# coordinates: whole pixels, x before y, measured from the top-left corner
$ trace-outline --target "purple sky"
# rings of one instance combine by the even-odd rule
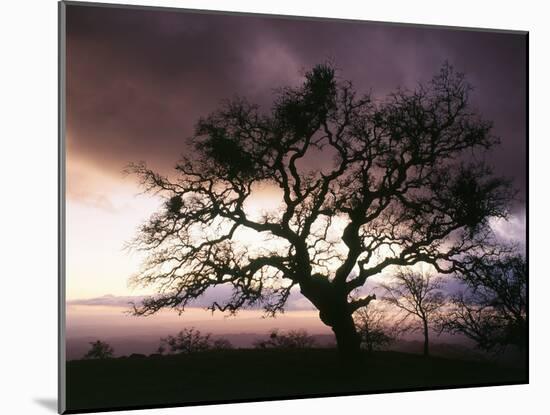
[[[303,73],[314,65],[330,59],[337,65],[340,78],[351,80],[360,92],[372,91],[374,97],[381,99],[398,87],[414,88],[417,82],[429,80],[446,60],[464,73],[475,88],[472,101],[483,117],[494,122],[494,132],[503,142],[487,156],[497,173],[513,178],[520,197],[510,222],[494,224],[499,238],[525,242],[526,136],[526,36],[519,34],[464,31],[371,23],[228,15],[74,5],[67,8],[67,156],[68,165],[67,268],[68,330],[70,335],[115,333],[126,327],[137,332],[150,332],[153,327],[168,332],[184,324],[199,325],[219,333],[243,331],[258,332],[274,327],[305,327],[314,332],[327,331],[305,298],[293,294],[289,302],[289,313],[274,322],[261,319],[259,310],[253,310],[234,323],[194,310],[182,320],[169,313],[144,320],[123,315],[127,302],[144,293],[128,291],[127,280],[139,267],[139,261],[121,252],[124,242],[134,236],[138,225],[152,213],[159,200],[135,199],[138,188],[121,172],[128,163],[143,160],[158,171],[169,172],[186,148],[186,139],[192,135],[195,121],[218,108],[224,99],[243,96],[269,110],[275,88],[301,83]],[[211,298],[207,296],[194,305],[203,307]]]
[[[68,152],[117,176],[129,161],[146,160],[151,166],[165,171],[173,166],[185,148],[185,139],[190,136],[196,120],[217,108],[222,100],[239,94],[269,109],[274,88],[299,82],[302,73],[315,64],[330,59],[336,63],[342,78],[352,80],[358,89],[381,98],[399,86],[414,87],[417,82],[429,79],[446,59],[465,74],[475,88],[473,103],[484,117],[494,122],[494,132],[503,142],[489,157],[497,172],[513,178],[522,198],[516,207],[522,208],[526,183],[526,36],[515,33],[496,33],[324,20],[307,20],[149,10],[138,10],[69,5],[67,11]]]

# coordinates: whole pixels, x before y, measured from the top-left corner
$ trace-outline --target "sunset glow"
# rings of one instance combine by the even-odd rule
[[[523,101],[525,91],[522,41],[501,33],[476,33],[445,31],[433,28],[390,27],[326,21],[321,31],[315,21],[302,22],[261,17],[225,16],[134,11],[128,15],[115,8],[107,19],[102,9],[74,8],[69,11],[67,46],[67,248],[67,307],[69,336],[102,333],[102,321],[111,321],[105,335],[120,325],[135,331],[193,323],[216,332],[264,329],[278,322],[285,327],[293,327],[298,323],[315,332],[326,332],[315,311],[292,310],[275,321],[262,319],[260,310],[246,311],[231,319],[194,308],[181,317],[167,310],[146,320],[122,315],[125,306],[77,305],[79,301],[103,298],[107,295],[119,298],[135,298],[155,292],[153,287],[130,286],[128,280],[140,270],[144,254],[124,248],[152,213],[162,208],[163,200],[159,195],[143,194],[136,177],[123,172],[129,163],[145,160],[149,166],[170,177],[174,174],[172,169],[181,157],[193,155],[186,139],[192,136],[195,123],[216,109],[222,101],[236,95],[245,96],[265,111],[272,107],[274,88],[284,85],[299,86],[305,69],[330,57],[336,61],[343,77],[351,79],[359,91],[373,90],[375,99],[379,101],[398,86],[409,88],[429,78],[445,60],[450,60],[469,76],[475,87],[472,97],[475,106],[494,123],[494,133],[501,138],[501,145],[489,155],[494,171],[513,177],[518,196],[508,220],[491,220],[491,226],[500,239],[516,243],[523,249],[525,244],[525,137],[523,127],[526,117]],[[281,189],[271,182],[255,186],[244,207],[249,218],[260,220],[267,215],[280,215],[283,202]],[[240,227],[234,239],[243,250],[269,251],[287,249],[284,242],[268,238],[266,234]],[[334,164],[334,152],[316,150],[299,162],[300,170],[326,169]],[[378,282],[387,280],[394,270],[389,269],[371,278],[358,295],[367,295]],[[327,238],[339,239],[347,222],[345,218],[335,216]],[[123,24],[136,24],[139,29],[130,38]],[[333,271],[341,262],[331,259],[326,265]],[[333,250],[345,254],[348,249],[340,242]],[[415,270],[431,270],[430,266],[416,263]],[[383,246],[379,256],[386,256],[388,248]],[[302,298],[305,308],[310,306],[309,300]],[[210,229],[211,236],[221,229]]]

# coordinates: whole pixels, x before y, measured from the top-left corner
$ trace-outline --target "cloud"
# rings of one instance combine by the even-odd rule
[[[519,244],[521,248],[525,248],[527,231],[526,224],[526,212],[524,208],[517,213],[509,215],[511,216],[507,219],[498,219],[494,218],[490,220],[490,225],[497,238],[504,243],[512,243]]]
[[[116,177],[98,168],[92,163],[88,162],[81,157],[74,157],[69,160],[67,167],[67,186],[66,193],[68,199],[88,206],[106,211],[110,213],[116,213],[117,210],[110,196],[115,192],[116,188],[120,186]]]
[[[70,245],[88,260],[78,269],[82,276],[72,278],[85,288],[92,273],[109,279],[111,263],[96,274],[98,241],[123,242],[132,227],[118,228],[132,220],[138,223],[159,205],[156,199],[142,199],[136,204],[132,198],[139,190],[134,176],[123,179],[121,171],[129,162],[145,160],[151,168],[167,174],[178,159],[189,150],[186,143],[196,121],[219,107],[222,100],[241,94],[268,110],[272,104],[274,88],[296,84],[301,73],[315,64],[332,58],[339,69],[338,77],[352,80],[359,93],[373,91],[376,97],[383,97],[398,86],[414,87],[417,81],[429,79],[447,59],[475,85],[471,101],[484,117],[494,122],[494,133],[501,138],[501,145],[486,156],[496,173],[512,178],[521,200],[513,210],[525,212],[507,222],[493,222],[494,230],[504,241],[525,238],[526,138],[526,83],[525,60],[527,52],[525,37],[504,33],[466,31],[331,20],[304,20],[257,16],[245,16],[69,5],[67,20],[67,199],[109,212],[107,220],[90,209],[73,218],[68,227],[76,233],[82,228],[76,221],[94,227],[100,235],[79,233],[86,245]],[[68,302],[86,305],[106,305],[126,307],[131,300],[141,301],[141,297],[105,296]],[[195,302],[197,307],[206,307],[216,298],[227,298],[230,292],[221,290],[216,296],[209,293]],[[297,292],[292,293],[288,308],[305,309],[310,303]],[[309,159],[309,165],[322,167],[333,159],[325,152]],[[117,257],[121,270],[130,263],[126,257]],[[266,202],[266,198],[254,206],[258,211]],[[111,271],[122,279],[123,272]]]
[[[93,298],[68,300],[66,305],[102,306],[127,307],[132,303],[139,303],[146,297],[142,296],[117,296],[110,294],[102,296]]]
[[[88,193],[84,191],[80,192],[72,192],[69,196],[69,198],[85,205],[112,213],[116,213],[117,211],[113,204],[108,196],[100,194]]]
[[[68,300],[66,305],[93,306],[125,307],[129,309],[131,303],[139,304],[148,296],[119,296],[108,294],[103,296],[93,298]],[[211,306],[214,301],[220,302],[228,298],[231,294],[231,290],[229,286],[218,286],[208,289],[204,295],[193,301],[189,305],[189,307],[204,308]],[[315,309],[311,303],[296,290],[293,290],[286,304],[285,310],[292,311],[302,311]],[[257,306],[250,309],[261,309],[261,306]]]
[[[337,63],[342,78],[352,80],[359,91],[384,96],[399,86],[414,87],[418,81],[429,79],[446,59],[465,73],[476,88],[472,95],[473,103],[487,119],[494,121],[494,132],[503,143],[488,156],[497,173],[512,177],[522,196],[525,192],[526,175],[526,83],[525,58],[527,51],[525,37],[504,33],[465,31],[330,20],[306,20],[249,16],[108,8],[71,5],[67,9],[67,128],[71,138],[69,157],[76,155],[84,157],[103,169],[118,172],[130,161],[146,160],[152,168],[168,171],[186,149],[186,139],[192,134],[195,122],[217,108],[222,100],[238,95],[248,97],[265,108],[272,106],[273,89],[298,82],[298,75],[315,64],[331,58]]]

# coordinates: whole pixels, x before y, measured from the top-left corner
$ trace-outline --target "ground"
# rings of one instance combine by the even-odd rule
[[[335,349],[317,349],[288,351],[276,350],[237,350],[204,352],[192,355],[120,358],[101,360],[75,360],[67,363],[67,408],[71,411],[79,411],[139,407],[170,406],[217,401],[238,401],[390,391],[482,385],[525,383],[527,378],[525,369],[509,368],[490,363],[430,357],[426,359],[420,355],[394,352],[376,352],[371,355],[365,354],[363,362],[346,369],[341,366]]]

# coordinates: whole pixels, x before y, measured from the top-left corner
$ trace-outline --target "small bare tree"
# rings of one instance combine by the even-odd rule
[[[170,335],[164,338],[161,338],[161,344],[158,351],[162,354],[165,350],[171,353],[177,353],[188,354],[205,351],[211,348],[210,340],[211,334],[209,333],[203,335],[201,332],[193,327],[189,328],[186,328],[181,331],[175,336]]]
[[[441,277],[417,272],[407,269],[400,269],[395,278],[394,282],[380,285],[387,293],[384,300],[402,310],[405,314],[403,321],[410,317],[414,318],[421,323],[424,340],[423,352],[424,356],[429,356],[429,330],[432,319],[443,306],[445,298],[440,289],[442,282]],[[412,329],[417,329],[413,325]]]
[[[108,343],[98,340],[94,342],[90,342],[91,347],[89,351],[84,355],[83,359],[104,359],[113,357],[114,350]]]
[[[306,330],[289,330],[287,333],[281,332],[277,329],[271,331],[267,340],[262,340],[255,343],[255,347],[263,349],[267,348],[284,349],[302,349],[311,348],[316,345],[316,341],[314,337],[308,334]]]
[[[527,264],[525,258],[520,255],[509,255],[494,261],[479,259],[469,272],[457,276],[465,285],[465,290],[453,296],[449,312],[441,319],[440,331],[444,330],[454,334],[462,334],[475,342],[478,348],[483,350],[497,353],[501,352],[510,344],[524,351],[527,345]]]
[[[212,349],[218,351],[222,351],[231,350],[234,348],[232,343],[227,339],[223,338],[219,338],[215,340],[214,340],[212,344]]]
[[[362,345],[366,348],[369,353],[389,345],[394,342],[398,334],[398,329],[394,322],[389,322],[388,313],[380,306],[375,305],[372,303],[365,307],[361,308],[355,313],[354,318],[357,330],[361,337]]]

